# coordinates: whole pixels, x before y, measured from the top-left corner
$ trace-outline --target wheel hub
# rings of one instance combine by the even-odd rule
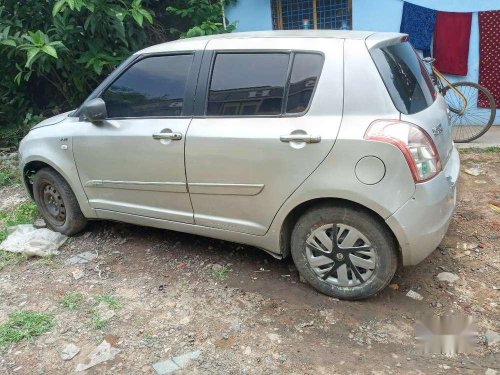
[[[360,231],[353,227],[343,224],[331,224],[322,226],[314,230],[309,236],[306,241],[306,256],[309,264],[318,277],[333,285],[346,287],[359,285],[365,283],[372,275],[376,267],[376,256],[375,251],[366,237]]]
[[[43,202],[45,210],[48,214],[58,225],[64,224],[66,217],[66,212],[64,202],[61,195],[58,191],[53,185],[49,184],[45,184],[42,189]]]

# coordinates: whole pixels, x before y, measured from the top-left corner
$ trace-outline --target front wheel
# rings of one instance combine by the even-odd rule
[[[450,110],[453,138],[454,142],[460,143],[464,143],[472,141],[484,135],[492,125],[496,114],[496,104],[494,99],[490,92],[482,86],[472,82],[460,82],[453,84],[453,87],[461,92],[467,101],[465,109],[461,97],[448,86],[443,89],[443,95]],[[459,113],[463,110],[462,114]]]
[[[60,174],[53,170],[48,168],[43,168],[36,173],[33,178],[33,194],[41,215],[51,229],[69,236],[77,233],[81,231],[85,228],[87,221],[80,209],[78,202],[74,194],[69,185]]]
[[[353,300],[367,298],[382,290],[392,280],[397,268],[397,249],[395,239],[387,228],[368,212],[348,207],[328,206],[321,206],[312,209],[305,213],[298,221],[292,233],[291,244],[291,252],[296,266],[302,276],[316,289],[322,293],[334,297]]]

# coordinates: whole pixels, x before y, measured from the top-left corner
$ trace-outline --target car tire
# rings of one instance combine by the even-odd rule
[[[76,234],[83,230],[87,224],[87,220],[82,213],[77,200],[72,190],[69,185],[61,175],[52,169],[48,168],[44,168],[37,171],[33,178],[33,195],[38,207],[40,213],[46,222],[48,227],[53,230],[69,236]]]
[[[291,240],[291,253],[296,266],[301,276],[318,291],[329,296],[341,299],[354,300],[367,298],[379,292],[387,286],[396,272],[398,261],[396,240],[390,231],[381,221],[368,211],[356,208],[330,205],[323,205],[309,210],[299,218],[293,230]],[[334,222],[337,233],[337,245],[332,241],[334,228]]]

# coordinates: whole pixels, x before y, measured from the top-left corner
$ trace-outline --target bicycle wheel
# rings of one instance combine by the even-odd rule
[[[454,142],[459,143],[464,143],[472,141],[484,135],[492,125],[496,114],[496,106],[494,98],[488,90],[480,85],[470,82],[459,82],[452,85],[464,95],[467,101],[467,105],[463,113],[459,114],[457,110],[463,108],[463,100],[448,86],[443,89],[443,95],[449,108],[454,109],[450,111],[451,123],[454,127],[452,132]],[[478,97],[481,93],[489,104],[483,108],[478,106]]]

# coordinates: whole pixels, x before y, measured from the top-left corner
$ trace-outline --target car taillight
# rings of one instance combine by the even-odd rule
[[[421,128],[414,124],[397,120],[377,120],[371,123],[365,134],[365,139],[368,140],[384,142],[392,144],[399,148],[403,154],[410,168],[413,178],[416,183],[423,182],[429,180],[438,174],[441,170],[441,162],[434,143],[428,134]]]

